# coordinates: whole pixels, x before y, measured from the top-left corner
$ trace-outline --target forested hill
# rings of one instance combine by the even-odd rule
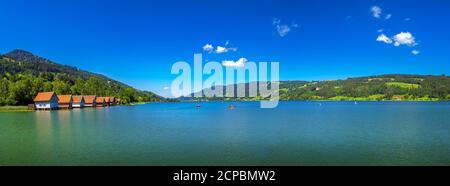
[[[126,85],[120,82],[111,79],[100,74],[97,74],[82,70],[71,66],[58,64],[49,60],[35,55],[27,51],[17,49],[3,55],[3,59],[7,61],[12,62],[11,65],[5,65],[6,69],[5,68],[6,72],[13,73],[31,72],[32,74],[37,75],[44,72],[59,73],[66,74],[75,77],[80,78],[87,79],[91,77],[95,77],[101,79],[105,81],[110,81],[114,83],[126,86]],[[14,65],[14,63],[17,64],[19,65]]]
[[[300,85],[289,82],[282,82],[280,86],[280,91],[281,99],[289,100],[308,99],[345,100],[398,100],[423,101],[450,100],[450,77],[443,75],[438,76],[428,75],[414,75],[392,74],[390,75],[371,76],[367,77],[349,78],[344,80],[324,81],[315,81]]]
[[[374,100],[372,101],[381,100],[433,101],[442,100],[450,100],[450,77],[443,75],[438,76],[432,75],[411,75],[394,74],[390,75],[370,76],[367,77],[350,78],[343,80],[319,81],[280,81],[279,95],[281,100]],[[259,97],[251,98],[195,98],[195,100],[259,100]],[[181,98],[181,100],[188,100],[192,98]],[[224,88],[224,93],[226,88],[222,86],[217,88]],[[248,87],[247,83],[245,86]]]
[[[102,75],[89,72],[70,66],[58,64],[52,61],[35,55],[29,52],[22,50],[14,50],[6,54],[0,55],[0,105],[23,105],[31,103],[34,97],[38,92],[47,91],[54,91],[58,94],[87,95],[108,96],[115,96],[121,99],[124,103],[154,101],[164,101],[165,99],[151,92],[138,90],[120,82],[114,80]]]

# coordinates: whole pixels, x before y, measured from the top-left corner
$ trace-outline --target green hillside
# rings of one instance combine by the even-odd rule
[[[93,73],[79,69],[75,67],[65,65],[61,65],[23,50],[15,50],[0,56],[0,106],[9,105],[25,105],[31,103],[35,95],[39,92],[54,91],[58,94],[89,95],[106,96],[114,96],[120,98],[123,103],[143,102],[152,101],[165,101],[165,99],[151,92],[138,90],[102,75]]]
[[[165,99],[151,92],[138,90],[102,75],[89,72],[71,66],[61,65],[23,50],[15,50],[0,56],[0,106],[9,105],[25,105],[31,103],[34,97],[38,92],[49,91],[54,91],[59,94],[110,96],[118,97],[125,103],[156,101],[174,101]],[[386,75],[363,77],[329,81],[281,81],[279,91],[281,100],[399,100],[422,101],[450,100],[450,77],[443,75],[439,76],[427,75],[409,75],[394,74]],[[210,101],[215,100],[260,100],[260,97],[252,98],[195,98],[194,100]],[[179,98],[183,101],[194,99],[192,98]],[[247,89],[250,84],[246,84]]]
[[[427,101],[450,100],[450,77],[443,75],[439,76],[425,75],[409,75],[393,74],[391,75],[386,75],[352,78],[343,80],[321,81],[281,81],[279,93],[281,100],[370,100],[375,101],[379,100],[416,101]],[[195,100],[259,100],[258,96],[257,98],[195,98]],[[190,98],[181,98],[181,100],[186,100]],[[244,85],[248,88],[248,84]],[[225,88],[223,87],[215,87],[218,88]]]
[[[333,100],[408,100],[425,101],[446,100],[450,99],[450,77],[443,75],[439,76],[407,75],[399,75],[395,74],[393,75],[369,76],[370,77],[350,78],[345,80],[325,81],[318,81],[310,82],[305,85],[295,85],[287,86],[286,82],[282,82],[280,86],[283,91],[280,91],[281,99],[286,100],[320,99]]]

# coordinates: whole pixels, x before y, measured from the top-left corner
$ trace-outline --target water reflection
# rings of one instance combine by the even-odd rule
[[[153,104],[131,107],[91,108],[62,111],[0,114],[0,164],[77,165],[339,165],[443,165],[450,164],[450,124],[450,103],[408,103],[360,102],[356,105],[352,102],[323,102],[321,107],[315,102],[284,102],[276,109],[260,110],[257,103],[246,102],[232,103],[238,107],[232,110],[226,108],[230,103],[202,103],[202,108],[195,108],[196,103],[169,103]]]
[[[55,111],[49,112],[43,111],[39,111],[34,113],[35,114],[34,125],[36,128],[36,135],[37,139],[36,139],[38,151],[38,157],[46,156],[53,157],[53,151],[54,147],[53,147],[56,140],[57,136],[55,136],[55,131],[54,127],[57,127],[58,123],[57,117],[57,113]]]

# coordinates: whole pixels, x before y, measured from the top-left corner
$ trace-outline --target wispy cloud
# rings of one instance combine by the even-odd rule
[[[209,44],[205,44],[203,47],[203,50],[210,53],[214,51],[214,49],[213,45]]]
[[[383,16],[385,20],[387,20],[391,19],[393,15],[389,13],[390,14],[383,15],[383,9],[381,7],[377,6],[372,6],[370,10],[373,17],[379,19],[381,19]]]
[[[298,24],[294,24],[296,23],[289,25],[285,24],[281,24],[281,20],[276,18],[275,18],[272,23],[273,26],[275,27],[276,31],[280,37],[284,37],[287,36],[288,33],[292,31],[292,29],[297,28],[298,26]]]
[[[215,53],[219,54],[226,53],[232,51],[237,51],[237,48],[231,47],[226,47],[227,46],[229,45],[229,41],[228,40],[225,44],[225,47],[224,47],[222,46],[217,46],[215,49],[214,46],[211,44],[207,44],[203,46],[203,50],[206,52],[211,53]]]
[[[237,48],[228,48],[220,46],[217,46],[216,51],[214,51],[218,54],[226,53],[232,51],[237,51]]]
[[[379,6],[372,6],[371,8],[372,16],[376,18],[381,18],[382,10]]]
[[[386,20],[390,20],[388,19],[392,18],[392,14],[387,14],[385,17]]]
[[[376,40],[380,42],[383,42],[389,44],[393,43],[392,39],[391,39],[384,34],[382,34],[378,36]]]
[[[231,60],[227,60],[222,62],[222,65],[226,67],[230,67],[241,68],[245,66],[245,64],[248,60],[245,58],[240,58],[239,60],[235,61]]]
[[[162,88],[164,89],[162,90],[167,90],[171,89],[167,86]]]
[[[410,52],[414,55],[416,55],[420,54],[420,51],[416,50],[412,50],[412,52]]]

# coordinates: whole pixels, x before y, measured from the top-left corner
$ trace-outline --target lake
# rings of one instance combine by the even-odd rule
[[[22,113],[0,113],[0,165],[450,165],[450,102],[357,102],[297,101],[283,102],[275,109],[261,109],[258,102],[214,102],[200,103],[202,108],[195,108],[196,103],[157,103],[135,106],[118,106],[106,108],[91,108],[67,111],[45,111]],[[237,109],[227,109],[230,104],[236,105]]]

